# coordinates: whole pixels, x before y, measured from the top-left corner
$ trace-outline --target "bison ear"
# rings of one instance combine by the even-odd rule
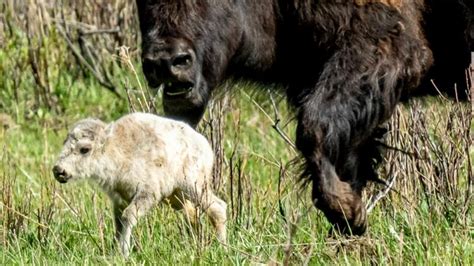
[[[94,130],[88,129],[81,129],[83,130],[79,130],[73,135],[75,135],[75,139],[81,141],[79,140],[85,139],[92,140],[92,142],[95,138],[96,132],[95,134]]]
[[[98,140],[99,139],[104,135],[105,129],[105,124],[99,124],[93,128],[90,128],[84,131],[84,136],[92,141]]]
[[[98,119],[88,118],[83,120],[82,120],[77,123],[72,132],[72,134],[77,140],[85,138],[93,141],[99,137],[102,133],[104,130],[106,126],[106,124],[100,120]]]

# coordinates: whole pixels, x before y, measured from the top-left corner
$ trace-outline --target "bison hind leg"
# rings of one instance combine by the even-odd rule
[[[224,244],[228,243],[227,242],[226,229],[226,222],[227,218],[226,214],[227,204],[210,191],[208,191],[208,195],[209,194],[201,204],[202,204],[204,210],[209,217],[213,226],[216,230],[217,237],[220,242]]]
[[[191,225],[192,228],[196,229],[198,225],[199,221],[199,211],[197,207],[189,200],[185,197],[184,193],[180,190],[177,190],[168,198],[170,206],[175,210],[179,211],[183,211],[184,214],[187,222]]]
[[[226,234],[227,208],[227,204],[213,193],[209,186],[205,185],[201,187],[194,188],[192,187],[188,188],[187,193],[180,192],[174,194],[170,201],[173,208],[178,209],[184,209],[184,210],[187,217],[196,227],[199,222],[198,216],[200,215],[199,209],[206,213],[215,229],[218,240],[222,243],[225,244],[227,240]]]

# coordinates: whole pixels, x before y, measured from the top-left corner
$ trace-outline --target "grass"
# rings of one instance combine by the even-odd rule
[[[324,264],[474,264],[474,234],[472,209],[463,217],[457,215],[455,221],[440,213],[432,212],[433,208],[445,209],[442,196],[430,199],[431,206],[421,197],[400,196],[393,193],[369,215],[370,231],[366,236],[359,238],[327,238],[329,226],[321,214],[311,207],[309,193],[299,193],[295,169],[289,169],[287,175],[283,177],[281,194],[278,189],[280,162],[288,162],[296,155],[272,128],[272,123],[255,103],[246,96],[251,92],[243,91],[233,103],[233,111],[226,115],[224,147],[225,152],[223,184],[218,192],[234,208],[229,210],[229,245],[227,251],[217,243],[205,219],[201,233],[190,233],[181,215],[165,205],[158,208],[138,225],[134,233],[137,248],[132,254],[128,262],[132,264],[152,263],[167,264],[251,264],[255,263]],[[1,198],[0,213],[2,224],[0,228],[0,260],[2,264],[125,263],[114,248],[111,207],[105,195],[92,186],[80,183],[61,185],[53,179],[50,169],[70,125],[76,120],[91,115],[108,120],[116,118],[128,111],[128,105],[92,82],[83,91],[85,85],[80,82],[70,89],[72,96],[61,114],[44,111],[25,118],[12,113],[17,126],[3,131],[0,135],[1,156],[0,169]],[[233,186],[241,184],[240,197],[234,187],[234,198],[230,197],[230,167],[240,168],[240,174],[234,174]],[[26,113],[20,105],[11,109],[20,114]],[[286,215],[287,223],[279,211],[280,200]],[[271,110],[269,102],[260,101],[269,114]],[[284,129],[289,132],[294,128],[292,124]],[[233,155],[233,165],[228,165]],[[282,110],[286,104],[280,103]]]
[[[53,179],[51,169],[70,125],[81,118],[92,116],[110,121],[146,104],[142,97],[143,77],[131,70],[129,62],[136,61],[137,50],[120,58],[109,56],[111,63],[102,68],[113,74],[111,82],[122,98],[103,88],[95,75],[85,73],[78,67],[70,67],[74,61],[64,40],[54,27],[46,27],[42,42],[27,42],[24,29],[12,26],[13,32],[0,47],[0,264],[158,264],[162,265],[187,264],[206,265],[210,264],[239,265],[259,264],[280,265],[327,265],[405,264],[466,265],[474,264],[474,222],[472,184],[474,159],[472,111],[469,103],[457,104],[438,98],[399,107],[389,125],[388,143],[409,153],[389,151],[380,170],[381,177],[394,183],[393,190],[380,200],[369,216],[369,232],[363,237],[327,237],[330,226],[321,213],[312,207],[309,189],[302,189],[297,180],[298,168],[288,163],[298,155],[273,127],[276,120],[273,105],[265,89],[244,83],[235,84],[230,95],[217,95],[199,128],[214,145],[219,160],[215,185],[218,193],[228,204],[228,245],[226,249],[217,242],[208,221],[203,217],[201,226],[197,232],[190,231],[181,214],[164,205],[160,206],[138,224],[133,234],[135,248],[127,262],[121,257],[113,242],[113,223],[111,205],[104,193],[85,182],[61,185]],[[282,97],[274,96],[279,112],[280,128],[290,139],[294,139],[295,122]],[[367,201],[384,187],[371,185],[365,197]],[[35,80],[30,50],[40,58]],[[0,40],[3,35],[0,16]],[[156,109],[161,111],[159,97]]]

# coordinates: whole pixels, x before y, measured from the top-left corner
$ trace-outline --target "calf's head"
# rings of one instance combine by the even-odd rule
[[[143,70],[150,87],[154,89],[163,88],[163,103],[165,115],[185,121],[194,126],[198,123],[203,114],[211,91],[222,79],[230,59],[237,48],[240,36],[240,31],[233,0],[137,0],[138,9],[142,39],[142,64]]]
[[[92,164],[95,160],[93,155],[100,143],[100,140],[106,125],[100,120],[88,118],[77,122],[69,132],[62,149],[61,153],[52,170],[55,178],[61,183],[65,183],[72,179],[76,179],[90,176],[91,174]]]

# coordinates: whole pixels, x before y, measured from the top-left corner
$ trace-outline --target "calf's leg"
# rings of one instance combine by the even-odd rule
[[[128,257],[130,252],[131,242],[130,244],[131,233],[133,228],[137,223],[139,218],[143,216],[152,208],[154,204],[160,202],[161,198],[157,199],[155,194],[151,193],[142,191],[138,191],[134,197],[131,202],[124,210],[120,219],[122,223],[121,232],[118,232],[121,251],[124,257]]]
[[[114,216],[115,234],[115,240],[118,241],[120,240],[120,236],[123,229],[122,215],[124,210],[126,206],[123,205],[123,204],[116,202],[114,202],[113,209]]]
[[[212,223],[216,230],[218,240],[222,243],[226,244],[227,239],[226,236],[226,219],[227,221],[226,212],[227,204],[222,200],[209,191],[208,194],[209,194],[201,204],[206,213],[209,217]]]
[[[217,237],[220,242],[225,244],[227,239],[226,236],[226,222],[227,218],[226,213],[227,204],[213,193],[210,188],[207,184],[203,184],[203,187],[199,186],[195,187],[191,184],[187,189],[186,197],[196,206],[200,207],[206,214],[210,219],[212,224],[216,230]]]
[[[172,196],[169,197],[170,204],[173,209],[178,210],[178,211],[183,210],[185,216],[187,221],[188,221],[193,228],[196,228],[198,221],[198,214],[196,206],[190,201],[184,197],[183,191],[179,190],[174,192]]]

